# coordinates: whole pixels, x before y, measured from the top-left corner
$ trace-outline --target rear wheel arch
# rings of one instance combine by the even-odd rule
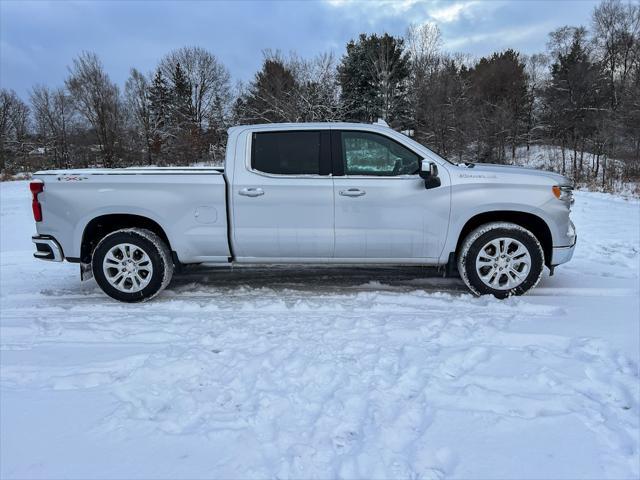
[[[471,232],[482,225],[495,222],[509,222],[520,226],[530,231],[539,241],[543,249],[545,265],[549,266],[552,258],[553,247],[553,243],[551,231],[544,219],[532,213],[517,211],[491,211],[478,214],[470,218],[463,227],[458,236],[455,252],[457,255],[461,248],[464,241]]]
[[[155,221],[148,217],[142,215],[130,214],[106,214],[94,218],[88,222],[83,231],[80,252],[80,260],[84,263],[90,263],[94,249],[103,238],[116,231],[129,228],[137,228],[149,230],[157,235],[166,244],[170,251],[172,250],[171,244],[167,235],[163,228]]]

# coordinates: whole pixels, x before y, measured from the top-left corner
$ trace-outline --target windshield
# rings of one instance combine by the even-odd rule
[[[439,155],[426,146],[416,141],[412,138],[401,132],[406,142],[414,148],[420,150],[426,150],[429,156],[437,160],[442,160],[442,161],[450,164],[455,165],[454,163]]]

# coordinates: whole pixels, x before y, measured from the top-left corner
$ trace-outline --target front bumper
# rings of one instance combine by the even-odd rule
[[[572,259],[574,253],[575,247],[575,242],[574,245],[567,247],[553,247],[551,266],[556,266],[568,262]]]
[[[552,256],[550,264],[552,266],[556,266],[567,262],[572,259],[577,241],[577,234],[573,222],[569,219],[569,226],[566,237],[566,240],[569,240],[569,245],[560,247],[553,247],[552,252]]]
[[[45,235],[32,236],[32,241],[36,247],[36,252],[32,255],[37,259],[49,261],[62,262],[64,259],[63,249],[53,237]]]

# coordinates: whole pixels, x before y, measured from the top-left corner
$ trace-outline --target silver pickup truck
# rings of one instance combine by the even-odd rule
[[[169,284],[174,270],[188,264],[385,264],[438,266],[450,274],[458,272],[473,294],[491,294],[499,298],[525,293],[539,282],[545,265],[550,269],[571,259],[577,236],[569,216],[573,190],[569,180],[557,174],[518,167],[451,163],[412,139],[385,126],[341,123],[239,125],[229,130],[224,168],[147,168],[58,170],[37,172],[30,186],[38,236],[33,236],[37,259],[80,263],[81,278],[94,277],[106,294],[120,301],[135,302],[153,298]]]

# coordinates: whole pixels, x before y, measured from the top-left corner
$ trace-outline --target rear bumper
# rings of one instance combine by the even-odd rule
[[[62,262],[64,259],[63,249],[53,237],[45,235],[32,236],[32,241],[36,247],[36,252],[32,255],[37,259],[49,261]]]

